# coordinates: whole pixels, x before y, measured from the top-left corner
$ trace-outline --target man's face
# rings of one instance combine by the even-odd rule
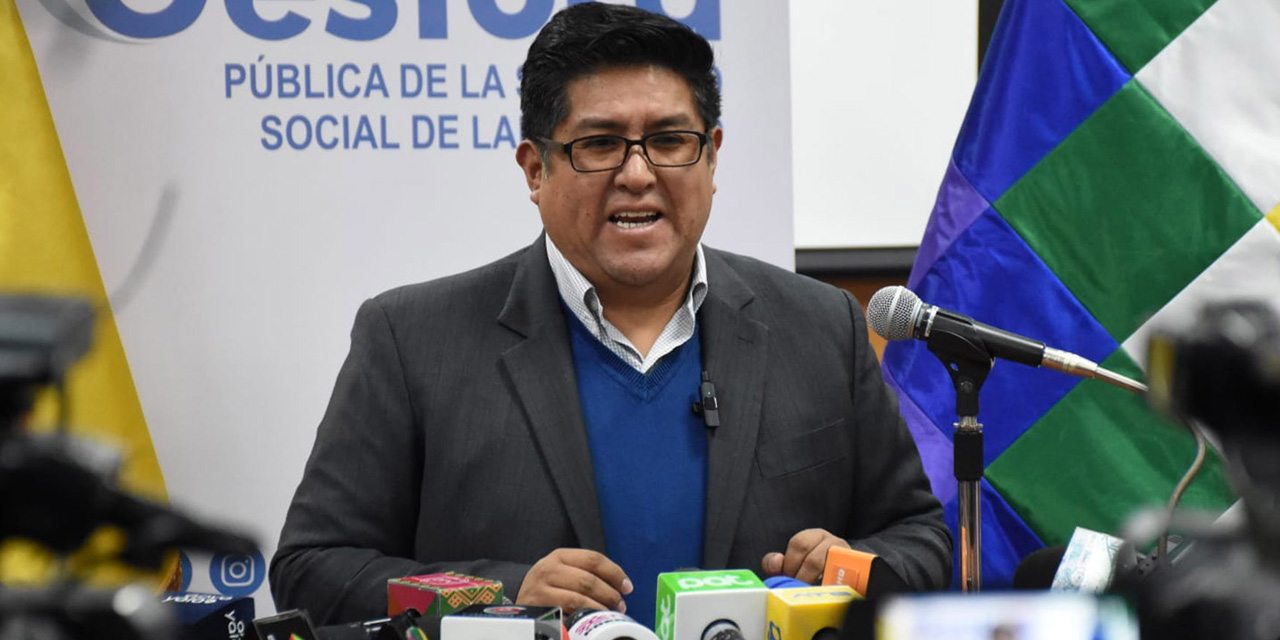
[[[524,169],[533,202],[538,205],[546,232],[563,254],[604,295],[667,294],[686,285],[697,245],[707,222],[714,192],[715,152],[706,148],[699,163],[682,167],[654,167],[649,164],[638,147],[631,147],[623,165],[615,170],[586,173],[575,172],[562,150],[551,150],[545,167],[533,143],[525,140],[517,151],[517,159]],[[705,126],[697,111],[690,88],[684,79],[666,68],[645,66],[607,68],[575,78],[567,87],[569,114],[556,128],[553,137],[560,143],[595,134],[611,134],[637,139],[654,132],[676,130],[705,131]],[[711,146],[719,148],[723,133],[717,128],[711,134]]]

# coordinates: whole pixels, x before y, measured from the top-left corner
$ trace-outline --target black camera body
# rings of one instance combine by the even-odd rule
[[[1229,640],[1275,640],[1280,637],[1280,508],[1280,317],[1270,305],[1259,301],[1241,301],[1206,305],[1196,324],[1186,331],[1157,333],[1151,338],[1148,371],[1151,384],[1151,403],[1172,416],[1202,422],[1216,437],[1227,471],[1244,509],[1243,523],[1235,528],[1216,527],[1187,532],[1194,543],[1171,564],[1164,564],[1128,587],[1137,604],[1143,637],[1176,638],[1221,638]]]
[[[67,399],[63,382],[70,367],[90,349],[94,327],[94,306],[87,301],[68,298],[0,295],[0,539],[21,538],[34,541],[64,556],[76,550],[102,525],[113,525],[125,534],[127,540],[117,559],[129,565],[150,570],[159,569],[168,553],[179,548],[244,554],[257,552],[257,543],[245,536],[195,521],[167,505],[136,497],[118,487],[115,481],[121,466],[120,456],[109,448],[70,437],[66,425]],[[177,623],[149,590],[135,585],[113,590],[92,589],[67,579],[44,588],[11,588],[0,584],[0,640],[100,638],[104,640],[169,640],[177,635]],[[38,391],[49,386],[59,393],[61,417],[54,433],[31,434],[25,424]]]

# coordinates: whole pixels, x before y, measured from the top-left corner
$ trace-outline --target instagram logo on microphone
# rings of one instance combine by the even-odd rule
[[[210,581],[219,593],[232,596],[243,596],[252,595],[261,585],[265,578],[266,566],[262,555],[256,552],[252,555],[236,554],[219,554],[211,557],[209,571]]]
[[[230,587],[243,587],[252,584],[257,566],[253,557],[240,555],[223,557],[220,564],[223,585]]]

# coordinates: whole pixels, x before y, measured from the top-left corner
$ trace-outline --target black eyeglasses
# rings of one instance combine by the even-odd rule
[[[594,172],[614,170],[622,166],[625,162],[632,146],[639,146],[648,162],[655,167],[677,167],[693,165],[700,160],[709,137],[705,134],[693,131],[662,131],[649,134],[639,139],[630,139],[616,135],[592,135],[565,142],[542,138],[538,139],[551,147],[563,149],[573,169],[579,172]]]

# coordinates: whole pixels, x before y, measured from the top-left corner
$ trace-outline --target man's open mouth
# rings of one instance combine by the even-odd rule
[[[609,217],[610,221],[621,228],[626,229],[631,229],[649,225],[654,223],[660,218],[662,214],[655,212],[621,212]]]

